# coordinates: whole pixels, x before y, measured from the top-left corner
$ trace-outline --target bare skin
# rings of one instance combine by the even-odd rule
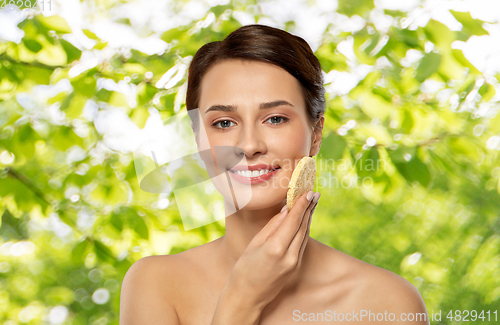
[[[366,310],[375,313],[394,313],[397,320],[401,313],[426,313],[425,306],[417,290],[405,279],[387,270],[371,265],[314,240],[310,237],[302,259],[301,276],[295,287],[282,290],[278,296],[264,308],[259,324],[291,324],[310,319],[310,314],[324,313],[329,310],[344,314]],[[170,300],[176,311],[180,324],[210,324],[220,293],[228,278],[228,270],[221,267],[219,263],[224,258],[220,255],[223,238],[178,254],[169,256],[152,256],[147,258],[154,259],[152,264],[157,266],[158,270],[169,268],[169,274],[174,271],[175,284],[175,293]],[[361,321],[351,323],[362,324],[373,324],[374,320],[369,321],[366,315]],[[324,322],[315,320],[314,324],[333,324],[325,318]],[[298,321],[293,312],[298,310],[302,318]],[[430,324],[427,322],[408,322],[400,323],[419,324]],[[177,260],[175,262],[164,260],[173,257]],[[171,267],[172,262],[176,267]]]
[[[312,206],[303,195],[288,215],[280,219],[280,211],[286,202],[287,185],[296,164],[301,157],[317,155],[320,147],[324,120],[322,115],[315,128],[309,126],[303,97],[298,81],[286,71],[270,64],[251,61],[229,60],[216,64],[203,77],[199,107],[210,145],[237,146],[244,151],[248,165],[261,164],[278,164],[281,168],[274,177],[275,184],[284,184],[271,188],[252,186],[252,200],[236,213],[226,218],[226,235],[216,240],[175,255],[153,256],[142,259],[128,271],[122,287],[120,324],[227,324],[221,315],[232,308],[243,311],[255,311],[259,316],[251,321],[255,314],[249,314],[247,324],[288,324],[314,320],[316,324],[332,324],[331,319],[320,320],[318,313],[327,316],[326,311],[356,314],[364,310],[374,313],[394,313],[396,321],[402,313],[426,313],[425,305],[416,288],[400,276],[352,257],[309,237],[309,228],[312,217]],[[266,244],[269,252],[272,243],[286,243],[287,251],[282,255],[299,256],[295,267],[282,271],[277,259],[268,261],[274,267],[266,274],[266,263],[257,264],[266,255],[255,249],[249,253],[249,247],[258,247],[254,240],[260,236],[278,239]],[[235,105],[237,111],[205,111],[214,105]],[[263,110],[259,109],[262,103],[284,101],[288,103]],[[228,291],[237,292],[230,296],[239,303],[232,304],[219,299]],[[373,323],[375,318],[366,316],[356,324]],[[285,123],[273,123],[279,115],[287,119]],[[429,324],[428,321],[398,322],[393,323]],[[249,278],[268,285],[251,285]],[[239,286],[230,285],[239,277]]]

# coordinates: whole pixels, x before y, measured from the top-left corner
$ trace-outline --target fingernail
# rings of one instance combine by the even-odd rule
[[[280,212],[283,212],[287,207],[286,203],[281,210]]]
[[[307,194],[306,199],[307,197],[308,201],[311,201],[312,198],[314,193],[313,191],[309,191]]]

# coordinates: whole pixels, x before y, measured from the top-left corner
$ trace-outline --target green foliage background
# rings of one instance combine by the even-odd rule
[[[0,321],[4,324],[42,324],[66,315],[66,324],[118,324],[120,286],[127,269],[141,257],[158,254],[174,254],[216,239],[224,234],[224,223],[215,223],[185,232],[173,196],[146,193],[139,188],[131,154],[117,151],[108,146],[106,136],[98,132],[93,120],[81,115],[88,101],[95,101],[100,112],[115,107],[121,108],[138,127],[143,127],[152,110],[157,110],[164,119],[184,108],[185,74],[171,89],[158,89],[155,84],[167,70],[188,59],[206,42],[220,40],[242,24],[232,15],[236,11],[244,11],[258,22],[263,16],[256,1],[233,1],[229,4],[212,7],[201,21],[214,18],[207,27],[197,21],[164,32],[160,37],[171,46],[162,54],[149,55],[133,49],[113,49],[89,30],[83,30],[86,36],[96,41],[91,51],[112,53],[111,58],[70,78],[69,70],[82,58],[82,51],[68,41],[71,29],[63,17],[34,14],[18,24],[25,34],[20,43],[6,41],[0,42],[0,276]],[[500,133],[500,116],[493,83],[467,61],[461,50],[452,48],[451,42],[488,33],[482,22],[466,12],[450,12],[464,27],[458,32],[435,20],[413,30],[401,26],[408,13],[390,10],[383,13],[395,19],[386,33],[379,30],[369,14],[375,8],[372,0],[340,0],[337,12],[347,16],[359,15],[367,20],[365,26],[357,32],[339,32],[333,23],[327,25],[321,46],[315,51],[325,71],[352,71],[359,63],[375,67],[347,95],[338,96],[328,93],[326,117],[321,154],[317,157],[319,191],[323,194],[310,227],[312,237],[348,254],[401,275],[413,283],[424,297],[428,311],[473,310],[500,310],[500,166],[499,151],[486,148],[488,139]],[[101,78],[131,83],[137,86],[136,106],[131,105],[125,94],[100,87],[97,81]],[[72,90],[59,92],[44,102],[34,100],[36,90],[43,92],[63,79],[70,81]],[[429,79],[441,82],[448,95],[442,98],[435,93],[423,93],[421,84]],[[109,17],[109,12],[126,1],[95,1],[96,14]],[[337,44],[351,39],[356,60],[349,60],[337,50]],[[419,52],[422,59],[410,64],[401,64],[410,49]],[[183,10],[185,1],[175,1],[171,7],[174,12]],[[488,113],[480,112],[479,105],[490,102]],[[157,201],[166,199],[172,204],[162,209]],[[379,167],[368,167],[370,160],[384,162]],[[296,22],[289,21],[284,28],[292,32]],[[373,186],[361,186],[364,178],[373,180]],[[131,25],[128,19],[115,19],[117,24]],[[337,178],[339,185],[320,183]],[[365,145],[368,137],[377,139],[375,144]],[[358,176],[352,187],[342,186]],[[443,316],[441,324],[454,323]]]

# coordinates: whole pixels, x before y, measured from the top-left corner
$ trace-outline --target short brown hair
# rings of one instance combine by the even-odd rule
[[[209,69],[217,63],[229,59],[254,60],[273,64],[287,71],[299,81],[306,104],[306,112],[310,126],[314,126],[319,119],[320,114],[325,112],[325,102],[322,70],[319,62],[307,42],[302,38],[276,28],[257,24],[243,26],[232,32],[222,41],[217,41],[205,44],[197,51],[190,64],[188,75],[188,82],[186,98],[187,111],[198,108],[200,97],[202,79]]]

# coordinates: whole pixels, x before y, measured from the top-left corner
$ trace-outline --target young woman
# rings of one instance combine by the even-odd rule
[[[270,174],[251,185],[252,199],[235,213],[226,217],[226,235],[214,241],[178,254],[146,257],[135,263],[126,274],[121,290],[120,324],[244,325],[249,324],[288,324],[313,321],[316,325],[347,321],[360,324],[371,322],[429,324],[423,300],[414,286],[398,275],[354,258],[309,237],[311,219],[320,194],[311,192],[300,197],[291,210],[280,211],[286,202],[287,186],[294,168],[303,156],[316,156],[321,144],[325,105],[322,71],[319,62],[306,42],[301,38],[275,28],[259,25],[246,25],[233,32],[223,41],[206,44],[198,50],[190,65],[186,103],[188,110],[198,109],[210,146],[233,146],[242,149],[250,170],[257,169]],[[273,186],[261,186],[272,182]],[[239,178],[231,174],[234,181]]]

